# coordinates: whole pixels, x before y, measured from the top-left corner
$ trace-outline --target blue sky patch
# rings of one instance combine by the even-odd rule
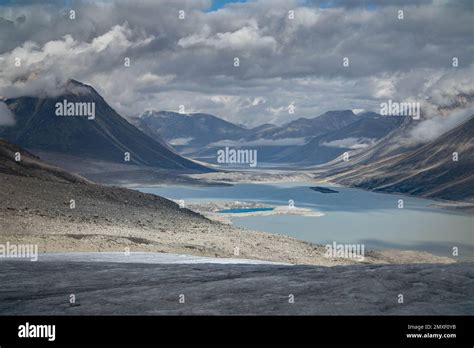
[[[216,11],[225,6],[228,4],[237,3],[244,3],[248,1],[246,0],[213,0],[212,3],[211,7],[208,10],[208,12],[211,12]]]

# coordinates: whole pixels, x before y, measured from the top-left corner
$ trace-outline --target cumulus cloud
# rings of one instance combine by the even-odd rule
[[[107,32],[93,39],[89,42],[81,42],[76,40],[69,34],[65,35],[59,39],[49,41],[41,46],[33,41],[27,41],[11,51],[0,56],[1,60],[11,64],[12,68],[0,70],[0,93],[8,98],[25,95],[56,95],[62,91],[67,81],[76,75],[94,75],[99,67],[102,74],[114,69],[118,62],[117,57],[123,57],[129,49],[138,49],[150,43],[153,37],[139,38],[135,37],[127,24],[114,26]]]
[[[443,116],[441,115],[424,120],[410,131],[408,142],[409,141],[414,144],[419,143],[425,143],[433,140],[462,123],[472,116],[474,115],[474,108],[458,110],[449,114],[449,116]]]
[[[427,93],[429,96],[429,102],[442,108],[451,107],[464,107],[468,106],[472,100],[461,100],[458,98],[467,97],[474,97],[474,64],[472,64],[465,68],[457,69],[453,69],[442,76],[434,83],[427,88]]]
[[[0,102],[0,126],[11,126],[15,124],[15,121],[14,116],[10,110],[5,102],[1,101]]]
[[[51,0],[46,2],[23,1],[13,6],[3,5],[0,10],[0,96],[60,94],[64,82],[71,78],[93,85],[116,110],[125,115],[139,115],[144,109],[177,110],[183,104],[188,112],[204,112],[218,115],[232,122],[253,126],[265,123],[279,124],[301,117],[314,117],[328,110],[343,109],[361,109],[377,111],[380,101],[430,98],[430,105],[439,105],[457,94],[472,88],[467,69],[473,63],[472,48],[472,5],[470,0],[451,2],[436,0],[371,0],[368,7],[366,1],[258,0],[226,6],[216,11],[208,12],[211,0],[153,1],[101,1],[67,2]],[[69,5],[76,11],[76,20],[69,19]],[[448,73],[454,79],[450,82],[437,82]],[[399,20],[396,13],[400,9],[405,10],[405,20]],[[453,57],[459,58],[459,68],[453,68],[451,64]],[[295,104],[295,114],[288,113],[289,103]],[[349,67],[342,67],[343,57],[349,58]],[[130,58],[131,67],[124,67],[124,57]],[[234,67],[234,57],[239,57],[240,67]],[[21,59],[21,68],[14,65],[16,57]],[[180,10],[185,11],[185,19],[178,18]],[[294,19],[287,17],[290,10],[294,10]]]
[[[425,143],[431,141],[465,121],[474,114],[474,64],[464,69],[455,69],[446,73],[428,87],[425,92],[427,96],[421,105],[423,118],[413,128],[410,132],[406,141],[412,144]]]
[[[452,116],[448,118],[435,118],[424,121],[422,125],[412,130],[411,135],[415,138],[420,139],[420,142],[425,142],[430,141],[436,138],[447,131],[453,128],[464,121],[472,115],[472,111],[468,112],[464,111],[465,112],[459,112]]]
[[[267,48],[274,50],[277,46],[276,40],[270,36],[262,36],[258,28],[250,26],[244,27],[232,32],[217,33],[209,37],[210,31],[209,26],[207,26],[204,34],[194,34],[179,40],[178,45],[184,48],[197,47],[208,47],[220,50],[225,49],[236,49],[236,50],[252,48]]]

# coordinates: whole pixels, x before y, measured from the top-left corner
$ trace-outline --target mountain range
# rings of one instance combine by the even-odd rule
[[[383,117],[375,113],[368,112],[357,115],[350,110],[330,111],[313,118],[300,118],[279,126],[271,124],[266,124],[253,128],[246,128],[208,114],[182,114],[166,111],[155,111],[149,110],[137,117],[129,118],[132,123],[149,135],[163,138],[182,154],[204,162],[216,163],[216,152],[226,146],[237,148],[249,148],[257,150],[260,163],[265,163],[271,165],[294,164],[301,165],[314,165],[327,162],[349,149],[368,146],[398,127],[403,120],[398,117]]]
[[[3,100],[15,117],[15,125],[0,127],[0,137],[12,143],[2,142],[3,149],[0,157],[10,156],[16,145],[26,148],[28,160],[23,164],[34,171],[36,154],[57,154],[70,157],[82,167],[84,158],[103,162],[122,181],[140,172],[151,182],[173,177],[174,173],[194,173],[215,171],[201,162],[215,163],[217,150],[227,147],[257,149],[259,166],[279,166],[285,168],[304,168],[317,178],[346,185],[387,192],[399,192],[432,198],[466,201],[474,201],[474,115],[429,142],[406,141],[418,123],[409,117],[382,116],[372,112],[355,113],[350,110],[331,111],[314,118],[300,118],[281,125],[265,124],[252,128],[238,125],[209,114],[182,114],[164,111],[146,111],[137,117],[123,118],[105,101],[93,87],[70,79],[60,95],[37,97],[27,96]],[[67,103],[94,105],[94,117],[75,117],[58,115],[58,106],[64,105],[62,112],[67,113]],[[449,113],[472,102],[472,95],[453,99],[455,104],[438,109],[441,114]],[[110,173],[101,171],[85,176],[93,180],[110,183]],[[20,173],[26,169],[17,164],[0,167],[4,173]],[[61,177],[66,181],[75,179],[64,174],[47,172]],[[72,171],[60,158],[54,164]],[[123,169],[123,165],[138,168],[135,172]],[[343,161],[343,155],[346,151],[351,159]],[[129,161],[123,157],[128,153]],[[453,159],[456,152],[458,159]],[[159,175],[154,170],[162,171]]]
[[[8,99],[4,101],[15,116],[15,125],[0,127],[0,137],[29,150],[33,153],[40,152],[55,153],[115,163],[138,165],[162,169],[196,172],[205,172],[211,170],[204,166],[180,155],[159,138],[146,135],[118,114],[97,92],[94,88],[74,80],[70,80],[66,85],[62,94],[56,96],[32,97],[27,96],[23,97]],[[94,115],[86,117],[58,116],[58,107],[64,104],[72,105],[71,111],[74,111],[74,106],[82,106],[81,110],[85,111],[85,106],[93,106]]]

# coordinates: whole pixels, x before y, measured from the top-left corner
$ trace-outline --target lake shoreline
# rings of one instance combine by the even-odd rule
[[[257,202],[239,201],[222,201],[220,200],[212,202],[188,203],[186,207],[200,214],[213,221],[233,225],[232,219],[236,217],[266,216],[289,215],[312,217],[319,217],[324,216],[324,213],[316,211],[312,209],[286,205],[265,204]],[[225,211],[234,209],[254,209],[257,211],[240,212],[236,213]],[[179,200],[175,203],[180,204]],[[266,209],[264,210],[257,210],[259,209]]]
[[[365,245],[365,249],[384,250],[418,250],[465,261],[473,260],[473,244],[465,238],[470,216],[456,212],[449,213],[431,207],[430,200],[411,197],[404,199],[402,195],[386,195],[356,188],[346,188],[339,185],[338,193],[330,194],[313,191],[309,183],[294,182],[280,185],[263,183],[237,184],[231,187],[198,189],[181,185],[172,187],[152,188],[142,188],[143,192],[154,193],[183,203],[187,207],[213,220],[249,230],[255,230],[287,236],[311,243],[325,245],[333,242]],[[463,250],[459,257],[453,256],[452,246],[457,246]],[[419,219],[431,219],[431,224],[418,225]],[[444,231],[448,224],[454,234],[448,236]],[[402,198],[406,209],[401,209],[397,206]],[[244,212],[222,212],[234,209]],[[245,212],[255,208],[266,210]],[[288,208],[294,202],[294,209]],[[401,228],[403,232],[396,232]]]
[[[42,180],[35,178],[1,174],[0,179],[3,189],[0,193],[0,197],[3,203],[0,207],[0,222],[3,228],[0,232],[0,244],[37,244],[40,252],[117,251],[115,252],[137,251],[162,252],[226,258],[233,257],[296,264],[307,264],[329,266],[361,263],[351,258],[340,258],[334,259],[325,257],[325,247],[286,236],[252,230],[248,230],[212,221],[167,199],[155,195],[127,189],[87,183],[65,183]],[[451,263],[456,261],[449,258],[436,256],[425,252],[393,250],[385,251],[367,252],[364,263]],[[69,201],[73,197],[76,203],[72,210]]]
[[[335,188],[340,187],[359,189],[363,191],[393,195],[398,195],[420,199],[435,201],[431,206],[432,208],[456,212],[468,215],[474,215],[474,202],[464,201],[452,201],[435,198],[419,196],[403,192],[389,192],[377,190],[371,190],[366,188],[353,185],[344,185],[319,177],[315,177],[311,172],[303,170],[298,172],[294,172],[287,170],[274,170],[267,172],[258,172],[257,171],[220,171],[211,173],[197,174],[188,174],[187,176],[194,179],[202,180],[206,182],[205,186],[219,185],[252,184],[301,183],[305,183],[309,185],[327,185]],[[172,186],[174,185],[161,185],[157,184],[149,187]]]

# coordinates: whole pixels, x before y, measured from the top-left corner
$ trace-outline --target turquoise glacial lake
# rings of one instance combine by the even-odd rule
[[[275,209],[273,208],[235,208],[231,209],[225,209],[218,212],[221,213],[231,213],[236,214],[241,213],[258,212],[267,211],[271,211]]]
[[[319,185],[338,190],[338,193],[327,194],[308,189],[315,184],[303,183],[289,184],[241,184],[225,187],[203,187],[173,186],[146,188],[139,188],[141,192],[153,193],[174,200],[182,199],[186,202],[239,201],[257,202],[270,205],[287,205],[290,200],[294,201],[295,206],[308,208],[324,213],[322,217],[311,217],[288,215],[257,216],[239,217],[237,212],[232,220],[235,225],[244,228],[291,236],[298,239],[321,244],[330,244],[334,241],[341,244],[365,244],[365,249],[394,249],[427,251],[439,255],[453,257],[453,247],[458,248],[459,256],[453,258],[464,261],[474,261],[474,216],[431,207],[436,201],[393,194],[375,193],[358,189],[327,185]],[[398,199],[403,199],[403,209],[398,208]]]

